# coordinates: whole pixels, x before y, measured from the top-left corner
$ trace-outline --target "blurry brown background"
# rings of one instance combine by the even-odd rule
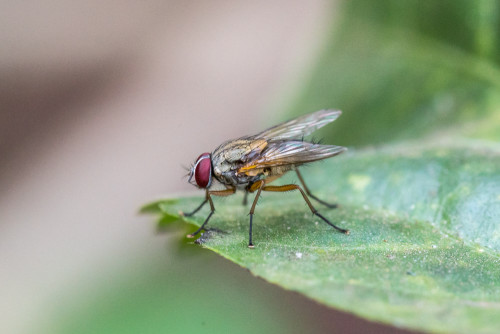
[[[163,250],[165,239],[155,237],[151,220],[137,217],[136,210],[142,203],[160,196],[194,190],[181,178],[185,172],[180,165],[189,165],[199,153],[211,150],[223,140],[254,132],[281,118],[274,111],[279,110],[284,96],[292,94],[309,62],[315,55],[333,3],[324,0],[302,1],[99,1],[69,2],[54,0],[34,2],[3,0],[0,4],[0,305],[2,333],[32,332],[45,315],[43,311],[60,293],[89,280],[98,280],[102,268],[124,264],[138,253],[159,252]]]

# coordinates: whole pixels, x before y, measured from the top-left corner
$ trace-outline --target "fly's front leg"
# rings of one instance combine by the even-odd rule
[[[196,236],[202,229],[204,229],[209,220],[213,214],[215,210],[212,199],[210,195],[210,193],[207,189],[206,194],[206,198],[205,200],[194,212],[198,211],[204,204],[208,201],[210,205],[211,211],[208,216],[205,220],[203,224],[201,225],[199,229],[197,229],[194,233],[190,234],[187,235],[188,238],[192,238]]]
[[[252,240],[252,230],[253,216],[255,209],[257,203],[260,196],[261,192],[265,185],[265,181],[264,183],[263,179],[252,184],[248,191],[252,192],[256,190],[258,190],[249,213],[250,218],[249,231],[249,242],[248,247],[250,248],[254,248],[254,246]]]
[[[336,204],[332,204],[324,201],[320,199],[311,193],[309,189],[305,183],[297,167],[295,170],[300,181],[304,189],[308,196],[312,198],[318,202],[328,207],[329,208],[336,208],[339,206]]]
[[[205,220],[203,224],[194,233],[190,234],[187,235],[188,238],[192,238],[199,234],[201,230],[205,229],[205,227],[211,217],[215,211],[214,205],[212,200],[211,195],[218,196],[227,196],[231,195],[235,193],[235,189],[231,188],[228,189],[220,191],[210,191],[206,190],[206,198],[204,202],[200,207],[195,210],[195,212],[197,211],[208,201],[210,205],[211,211],[208,216]]]
[[[206,196],[205,199],[195,210],[191,211],[193,212],[185,213],[181,212],[181,215],[187,217],[193,216],[195,214],[208,202],[208,198]]]
[[[288,184],[290,185],[276,186],[266,186],[262,188],[262,190],[267,191],[280,192],[284,192],[294,190],[299,190],[301,193],[305,201],[313,214],[319,217],[325,222],[334,228],[338,231],[347,234],[349,234],[349,230],[343,229],[339,227],[338,227],[332,223],[318,212],[314,207],[303,190],[298,185],[292,184]]]

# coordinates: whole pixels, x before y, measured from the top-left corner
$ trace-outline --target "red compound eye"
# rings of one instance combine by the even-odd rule
[[[210,153],[204,153],[198,158],[196,163],[195,168],[194,174],[197,185],[201,188],[205,188],[210,185],[211,181],[211,164]]]

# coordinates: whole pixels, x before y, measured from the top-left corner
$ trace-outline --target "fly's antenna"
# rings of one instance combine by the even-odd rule
[[[187,173],[182,177],[185,178],[190,177],[192,174],[193,169],[194,165],[191,164],[189,167],[185,165],[181,165],[181,166]]]

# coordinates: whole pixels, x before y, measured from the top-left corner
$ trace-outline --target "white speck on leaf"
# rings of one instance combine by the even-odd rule
[[[352,174],[348,176],[348,181],[352,188],[362,193],[371,182],[371,177],[367,175],[357,174]]]
[[[298,259],[301,259],[303,255],[304,254],[300,252],[296,252],[295,254]]]

